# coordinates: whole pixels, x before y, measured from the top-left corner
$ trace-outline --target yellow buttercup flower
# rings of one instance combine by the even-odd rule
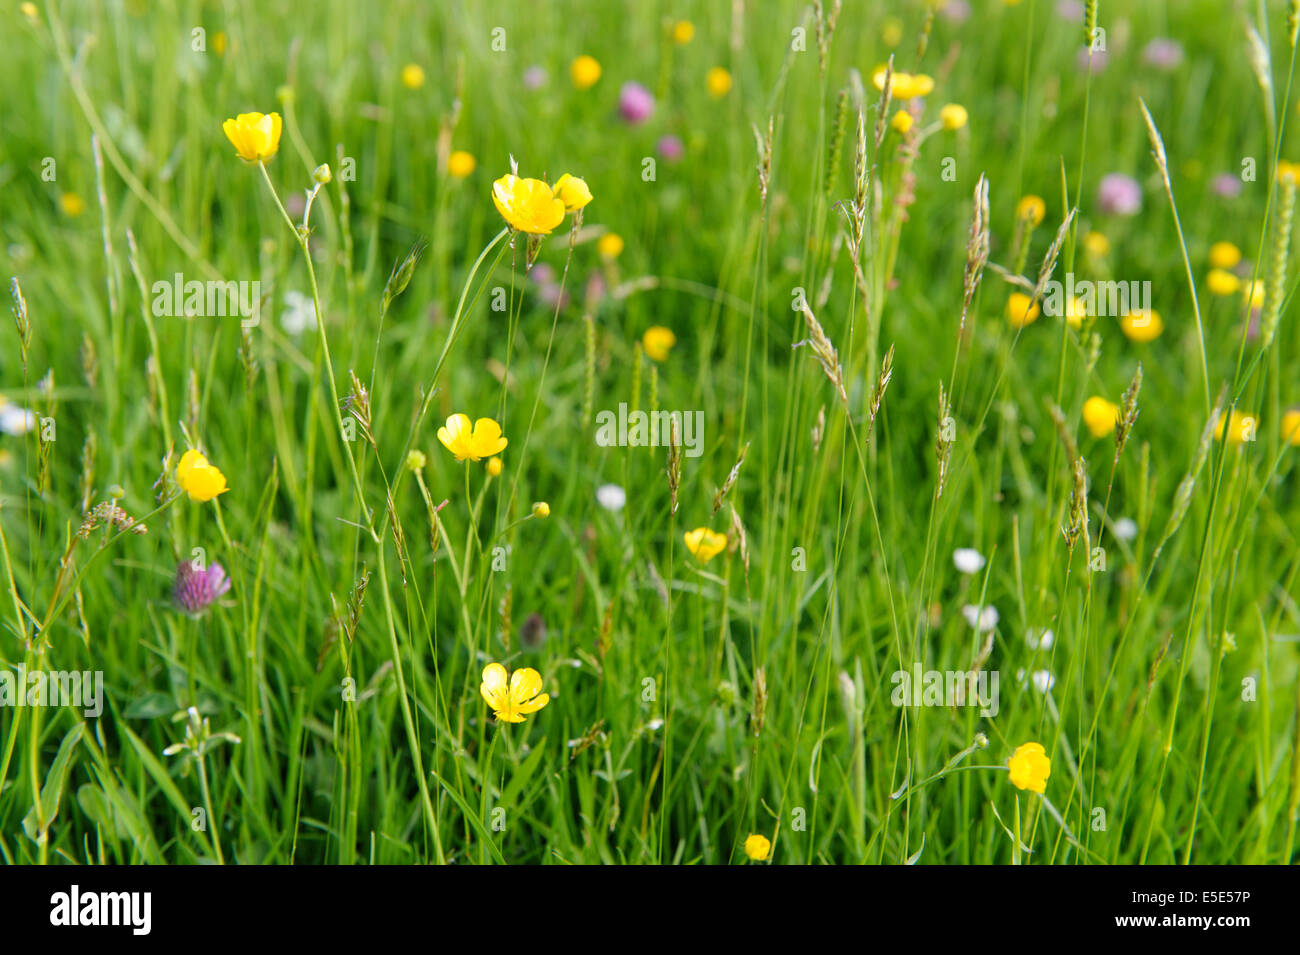
[[[537,712],[549,703],[549,694],[541,693],[542,679],[539,673],[531,668],[521,668],[510,675],[502,664],[494,662],[486,666],[482,673],[481,694],[500,722],[520,723],[524,721],[526,714]]]
[[[1045,786],[1051,770],[1051,763],[1042,745],[1036,742],[1029,742],[1019,746],[1009,760],[1010,778],[1013,785],[1022,790],[1029,790],[1042,795],[1045,791]]]
[[[1006,312],[1009,324],[1015,328],[1021,328],[1036,321],[1040,313],[1040,307],[1033,303],[1030,296],[1021,292],[1014,292],[1009,295]]]
[[[550,508],[548,502],[542,501],[533,503],[531,511],[534,518],[543,519],[550,517]]]
[[[183,454],[177,466],[175,474],[177,484],[193,500],[201,502],[209,501],[228,490],[226,477],[220,470],[210,464],[204,455],[196,450],[190,449]]]
[[[579,90],[588,90],[598,82],[602,74],[601,64],[593,57],[589,55],[581,55],[571,62],[570,71],[572,81]]]
[[[469,460],[477,462],[483,458],[497,455],[507,446],[508,440],[503,436],[500,425],[492,418],[480,418],[472,424],[466,415],[457,413],[450,416],[436,434],[438,439],[455,457],[458,461]]]
[[[964,127],[968,121],[968,112],[961,104],[950,103],[942,107],[940,111],[940,122],[945,130],[953,131]]]
[[[891,119],[890,123],[890,127],[901,134],[906,134],[911,128],[914,122],[913,117],[905,110],[898,110]]]
[[[732,77],[728,70],[720,66],[711,68],[706,75],[706,84],[709,94],[715,98],[720,98],[726,95],[732,89]]]
[[[486,470],[490,476],[495,477],[499,476],[502,472],[503,468],[503,463],[499,457],[494,456],[488,459],[485,465]]]
[[[928,95],[934,89],[934,79],[926,74],[912,74],[895,70],[891,78],[891,97],[900,100],[908,100]],[[877,90],[883,91],[887,67],[881,64],[873,73],[872,82]]]
[[[278,149],[282,128],[282,120],[278,113],[263,114],[255,112],[241,114],[223,123],[223,130],[242,160],[250,162],[266,161],[273,157]]]
[[[492,195],[495,206],[512,228],[522,232],[538,235],[547,235],[562,222],[565,212],[565,204],[545,181],[534,179],[522,179],[512,174],[507,174],[494,182]]]
[[[1233,295],[1242,288],[1242,283],[1236,275],[1222,268],[1212,268],[1207,275],[1207,285],[1210,292],[1215,295],[1222,296]]]
[[[625,245],[624,240],[616,233],[609,232],[601,236],[597,241],[597,251],[601,258],[607,260],[614,260],[623,252]]]
[[[1287,179],[1300,182],[1300,163],[1284,160],[1279,160],[1277,166],[1277,177],[1280,182]]]
[[[572,213],[582,209],[592,201],[593,196],[586,182],[582,179],[565,172],[555,184],[553,188],[554,195],[562,201],[566,212]]]
[[[700,527],[684,534],[684,539],[687,549],[702,562],[706,563],[726,548],[727,544],[727,538],[725,534],[715,532],[706,527]]]
[[[1089,231],[1084,238],[1084,246],[1087,252],[1091,255],[1098,258],[1103,257],[1109,253],[1111,246],[1107,237],[1102,233],[1095,231]]]
[[[645,352],[649,357],[657,362],[666,361],[672,348],[677,340],[674,332],[667,327],[655,325],[647,329],[643,336],[642,345]]]
[[[1226,429],[1224,416],[1219,415],[1216,424],[1216,436],[1217,440],[1223,440],[1226,432],[1229,443],[1235,445],[1254,441],[1258,432],[1258,418],[1233,409],[1226,420]]]
[[[1084,300],[1079,297],[1071,297],[1065,304],[1065,320],[1069,326],[1076,329],[1081,327],[1084,319],[1087,315],[1087,309]]]
[[[1209,252],[1209,262],[1212,267],[1220,269],[1230,269],[1239,264],[1243,255],[1235,244],[1225,241],[1218,241],[1211,246]]]
[[[1281,433],[1282,439],[1294,445],[1300,445],[1300,409],[1292,409],[1284,413],[1281,420]]]
[[[760,834],[749,834],[744,843],[744,851],[747,857],[755,862],[765,860],[770,856],[771,846],[770,841],[764,836]]]
[[[673,42],[679,45],[685,45],[690,43],[694,37],[695,33],[695,29],[693,23],[687,20],[682,20],[675,23],[672,28],[671,34]]]
[[[425,82],[425,73],[422,67],[414,63],[409,63],[403,67],[400,74],[400,78],[403,85],[409,89],[413,90],[421,88]]]
[[[1093,437],[1098,438],[1104,437],[1114,431],[1121,410],[1118,405],[1100,396],[1092,396],[1083,404],[1082,415],[1083,421]]]
[[[1153,309],[1143,309],[1127,313],[1120,321],[1123,332],[1130,340],[1141,343],[1149,342],[1158,337],[1162,332],[1164,327],[1160,314]]]
[[[1046,206],[1044,200],[1039,196],[1031,194],[1021,198],[1016,207],[1016,217],[1017,221],[1027,220],[1035,227],[1042,223],[1046,213]]]
[[[1262,308],[1266,297],[1266,284],[1261,280],[1253,280],[1242,285],[1251,309],[1258,309]]]
[[[449,174],[454,178],[463,179],[472,174],[476,168],[476,159],[471,153],[461,150],[456,150],[449,155],[447,169]]]
[[[75,193],[62,193],[59,198],[60,207],[65,215],[74,218],[83,214],[86,210],[86,204],[82,197]]]

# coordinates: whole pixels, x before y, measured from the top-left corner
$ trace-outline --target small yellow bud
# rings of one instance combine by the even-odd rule
[[[503,467],[503,463],[500,458],[495,456],[488,459],[485,466],[489,475],[493,477],[498,477],[502,473]]]
[[[549,505],[546,501],[535,502],[532,506],[532,514],[535,518],[539,518],[543,519],[549,517],[550,513]]]
[[[426,455],[420,450],[413,449],[407,454],[406,463],[407,468],[413,471],[419,471],[423,469],[427,462]]]

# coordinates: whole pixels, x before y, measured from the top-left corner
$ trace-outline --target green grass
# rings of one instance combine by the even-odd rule
[[[1288,863],[1296,856],[1300,493],[1282,414],[1300,402],[1285,191],[1273,185],[1275,158],[1297,156],[1286,3],[1100,2],[1109,62],[1090,76],[1075,65],[1085,30],[1048,0],[976,4],[967,22],[927,16],[924,3],[847,4],[820,64],[816,12],[796,2],[712,3],[42,3],[33,21],[13,6],[0,17],[7,122],[0,143],[0,267],[20,284],[31,339],[4,327],[0,396],[54,424],[0,439],[0,661],[12,671],[103,671],[104,713],[70,707],[0,707],[0,858],[9,863],[742,863],[748,834],[766,834],[777,863]],[[1047,314],[1017,333],[1004,318],[1011,272],[1033,284],[1059,226],[1077,203],[1053,277],[1149,282],[1165,333],[1137,344],[1107,315],[1076,329]],[[489,197],[514,156],[522,176],[582,175],[595,195],[574,235],[569,217],[538,253],[566,295],[555,309]],[[874,69],[893,55],[896,69],[934,76],[918,132],[950,101],[969,109],[966,128],[927,134],[908,162],[893,131],[877,150]],[[620,405],[703,413],[702,454],[682,459],[675,493],[668,448],[600,447],[593,416]],[[263,321],[156,315],[151,287],[173,277],[262,282]],[[971,707],[893,705],[893,674],[922,669],[998,673],[998,713]],[[1219,239],[1237,243],[1279,318],[1271,341],[1245,335],[1245,300],[1207,292],[1208,248]],[[520,724],[496,724],[477,687],[487,662],[538,669],[551,703]],[[509,441],[499,478],[453,459],[435,433],[452,412],[498,419]],[[197,619],[172,604],[174,569],[195,552],[229,571],[232,592]],[[261,173],[235,156],[221,122],[251,109],[284,115],[281,149]],[[989,183],[990,262],[959,334],[973,196],[981,173]],[[1121,453],[1080,422],[1090,395],[1118,402],[1141,366],[1136,422]],[[214,503],[191,502],[164,470],[197,445],[231,485]],[[854,70],[861,76],[868,184],[857,281],[850,247],[857,147]],[[1044,798],[1011,785],[1006,760],[1025,741],[1041,741],[1052,763]],[[1105,215],[1095,193],[1108,172],[1135,175],[1144,195],[1139,216]],[[149,527],[143,535],[98,528],[74,541],[86,510],[109,500]],[[1203,440],[1214,406],[1257,416],[1255,441]],[[309,265],[271,190],[297,222],[317,164],[334,170],[312,205]],[[316,289],[324,332],[285,330],[286,293]],[[618,118],[619,86],[630,80],[656,93],[655,115],[639,127]],[[802,299],[838,353],[847,402],[817,362]],[[733,549],[702,564],[682,538],[700,525],[731,534]],[[1030,192],[1046,199],[1047,219],[1016,249],[1015,203]],[[1186,58],[1170,73],[1144,63],[1143,47],[1159,35],[1177,38]],[[672,328],[678,344],[657,364],[637,343],[652,324]],[[595,88],[575,90],[567,64],[583,52],[604,64]],[[1087,476],[1086,528],[1070,546],[1078,457]],[[1164,140],[1176,213],[1164,189],[1141,102]],[[991,645],[965,621],[966,604],[999,609]],[[938,495],[941,387],[951,416],[945,486]],[[1212,178],[1255,168],[1235,200],[1214,195]],[[1267,90],[1252,69],[1247,24],[1270,54]],[[979,574],[959,574],[952,551],[971,546],[988,558]],[[449,149],[477,157],[468,179],[446,174]],[[704,76],[720,64],[735,86],[715,100]],[[673,45],[668,27],[682,17],[696,24],[692,43]],[[596,502],[603,483],[626,489],[621,512]],[[666,133],[686,144],[676,164],[655,152]],[[712,502],[745,448],[743,464],[717,515]],[[616,260],[597,253],[606,231],[626,241]],[[1084,251],[1089,231],[1108,237],[1107,256]],[[425,69],[418,90],[399,79],[407,62]],[[1025,635],[1048,628],[1055,643],[1035,650]],[[411,449],[427,456],[418,481],[405,462]],[[1026,682],[1038,670],[1055,677],[1047,694]],[[539,90],[523,86],[530,66],[549,74]]]

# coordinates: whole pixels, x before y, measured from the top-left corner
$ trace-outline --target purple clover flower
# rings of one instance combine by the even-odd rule
[[[630,124],[637,125],[646,121],[654,113],[655,103],[653,95],[645,86],[630,80],[622,85],[619,96],[619,112],[623,119]]]
[[[194,615],[200,614],[230,590],[232,584],[221,565],[215,562],[203,569],[196,569],[191,561],[183,561],[178,565],[173,590],[173,597],[178,607],[184,612]]]
[[[1136,215],[1142,208],[1142,192],[1140,184],[1133,177],[1120,173],[1112,173],[1103,177],[1098,187],[1097,197],[1098,205],[1103,213],[1112,215],[1129,216]]]

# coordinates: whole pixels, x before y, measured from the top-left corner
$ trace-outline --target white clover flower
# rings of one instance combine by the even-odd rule
[[[1137,536],[1138,530],[1136,522],[1130,518],[1126,517],[1122,517],[1114,521],[1113,531],[1116,537],[1121,540],[1126,541],[1132,540]]]
[[[1042,630],[1029,629],[1025,634],[1025,638],[1026,642],[1031,649],[1038,650],[1038,649],[1047,650],[1051,648],[1054,642],[1054,634],[1050,629]]]
[[[596,497],[599,504],[607,510],[618,513],[626,504],[626,492],[622,487],[616,484],[603,484],[596,489]]]
[[[974,605],[967,604],[962,608],[962,612],[970,626],[982,632],[987,632],[992,630],[997,626],[1000,616],[995,606],[988,605],[981,608]]]
[[[13,436],[22,436],[36,429],[37,418],[34,412],[0,398],[0,432]]]
[[[290,335],[297,335],[316,328],[316,320],[314,304],[310,297],[293,289],[284,294],[284,310],[281,315],[281,324],[285,332]]]
[[[1044,694],[1051,690],[1056,680],[1049,670],[1037,670],[1032,675],[1032,682],[1034,687],[1040,694]]]
[[[986,560],[978,551],[972,548],[960,548],[953,551],[953,562],[959,572],[969,575],[977,573],[985,566]]]

